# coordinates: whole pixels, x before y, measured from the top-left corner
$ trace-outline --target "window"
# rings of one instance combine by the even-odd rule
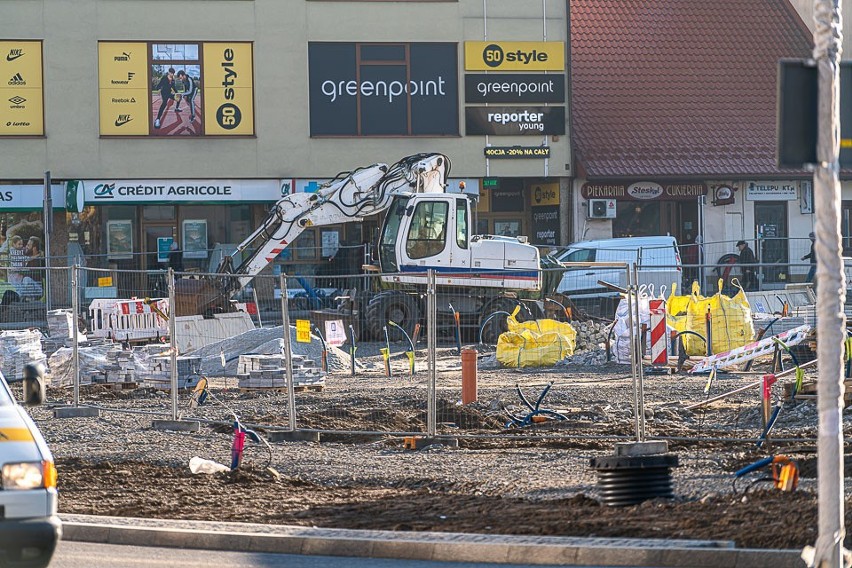
[[[406,253],[412,259],[419,259],[436,255],[445,249],[448,202],[434,202],[422,202],[418,204],[414,212],[408,234],[406,245]]]
[[[458,246],[463,249],[467,249],[468,243],[468,229],[467,206],[466,200],[462,199],[456,199],[456,237]]]

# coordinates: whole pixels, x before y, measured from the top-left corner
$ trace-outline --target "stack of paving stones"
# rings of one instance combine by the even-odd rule
[[[7,380],[19,380],[23,378],[24,367],[29,364],[46,364],[46,357],[41,347],[42,334],[37,330],[12,330],[0,332],[0,369]]]
[[[66,309],[48,310],[47,319],[49,337],[43,338],[42,343],[43,350],[47,353],[52,353],[62,347],[71,346],[73,337],[73,315],[71,310]]]
[[[272,355],[252,354],[250,355],[240,355],[237,369],[238,385],[241,389],[287,388],[287,381],[285,363],[285,357],[281,355]],[[325,375],[314,361],[301,355],[292,355],[292,362],[294,387],[310,390],[322,390],[325,383]]]
[[[95,380],[94,373],[92,383],[101,382],[117,386],[119,385],[131,388],[136,386],[136,372],[132,352],[117,347],[107,352],[106,357],[108,362],[99,372],[100,380]]]
[[[171,390],[171,356],[159,354],[150,359],[150,369],[143,377],[144,386],[164,390]],[[177,360],[177,380],[179,389],[191,388],[195,386],[199,375],[201,357],[179,356]],[[162,352],[163,348],[159,346],[158,353]]]

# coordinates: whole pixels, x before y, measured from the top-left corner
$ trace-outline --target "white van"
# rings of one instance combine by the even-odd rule
[[[56,471],[52,455],[40,432],[25,410],[16,402],[4,376],[0,372],[0,516],[0,566],[33,568],[48,566],[61,533],[61,526],[57,513]],[[28,405],[40,404],[44,398],[44,387],[40,369],[33,366],[26,366],[24,380],[24,402]]]
[[[613,262],[635,264],[639,267],[639,284],[649,287],[653,286],[654,295],[658,295],[663,288],[669,293],[674,282],[680,290],[682,285],[682,265],[675,238],[670,236],[652,236],[586,241],[573,244],[555,257],[562,262]],[[556,291],[566,295],[579,307],[592,314],[609,316],[613,314],[617,294],[599,285],[597,281],[604,281],[623,287],[627,284],[624,269],[573,267],[565,272]]]

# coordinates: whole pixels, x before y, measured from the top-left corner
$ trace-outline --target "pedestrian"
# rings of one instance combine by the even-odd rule
[[[748,291],[757,289],[757,283],[755,273],[754,264],[756,264],[756,258],[753,251],[749,247],[745,240],[741,240],[736,243],[736,246],[740,252],[738,260],[738,264],[742,266],[743,286],[744,290]]]
[[[815,276],[816,268],[816,263],[817,259],[815,249],[815,233],[811,232],[809,235],[810,242],[810,249],[809,253],[801,258],[801,260],[810,260],[810,267],[806,278],[806,282],[812,283]]]

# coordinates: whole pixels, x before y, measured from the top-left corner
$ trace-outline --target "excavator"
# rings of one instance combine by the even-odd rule
[[[473,196],[446,191],[451,164],[447,156],[436,152],[408,156],[390,166],[380,163],[340,173],[313,193],[299,193],[286,196],[279,200],[259,227],[222,260],[215,276],[199,279],[181,279],[176,282],[177,315],[203,314],[229,310],[230,297],[248,284],[307,228],[361,221],[365,217],[387,211],[378,245],[380,290],[371,292],[359,314],[369,333],[375,338],[382,337],[389,320],[410,333],[425,314],[426,270],[433,269],[436,274],[439,318],[458,319],[466,327],[480,326],[490,314],[500,311],[511,312],[525,298],[541,299],[549,290],[542,290],[541,258],[538,249],[526,242],[526,238],[471,234]],[[541,314],[541,301],[524,303],[531,318]]]

